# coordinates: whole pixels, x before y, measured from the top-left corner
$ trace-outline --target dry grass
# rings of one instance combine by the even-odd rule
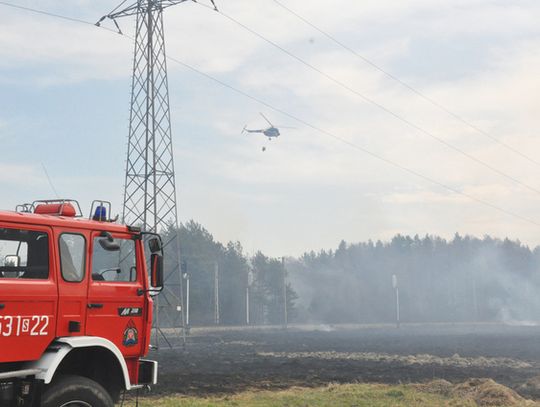
[[[364,407],[489,407],[498,406],[503,407],[540,406],[539,404],[524,399],[507,387],[500,385],[489,379],[471,379],[466,382],[455,385],[443,380],[437,380],[426,384],[393,386],[378,384],[356,384],[334,385],[314,389],[300,388],[293,388],[281,391],[249,391],[230,396],[205,398],[181,396],[158,398],[143,398],[138,405],[142,407],[304,407],[325,407],[329,406]],[[131,402],[127,406],[133,407],[135,403]]]

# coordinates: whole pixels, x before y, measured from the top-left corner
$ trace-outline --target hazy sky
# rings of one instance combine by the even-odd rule
[[[180,219],[200,221],[219,241],[240,240],[248,252],[260,249],[271,255],[297,255],[305,250],[335,247],[342,238],[350,242],[391,237],[395,233],[452,235],[456,232],[517,238],[531,245],[540,244],[540,228],[484,206],[386,164],[243,97],[176,64],[170,63],[169,76]],[[120,213],[128,126],[132,45],[129,39],[89,25],[78,24],[0,6],[0,138],[3,153],[0,162],[0,208],[13,208],[17,203],[54,196],[43,171],[43,163],[60,195],[79,199],[86,211],[92,198],[110,199]],[[477,0],[364,0],[360,1],[284,0],[286,4],[361,54],[498,139],[540,161],[540,125],[540,5],[539,1]],[[540,222],[540,194],[502,177],[403,123],[287,56],[218,14],[189,1],[166,11],[167,53],[338,136],[476,198]],[[273,0],[216,0],[222,10],[337,79],[462,150],[540,191],[540,167],[513,153],[446,114],[344,50],[276,5]],[[10,0],[14,3],[93,21],[112,9],[119,1],[103,0]],[[240,135],[243,126],[259,127],[266,125],[257,112],[263,112],[277,124],[297,128],[283,131],[282,138],[269,142],[256,135]],[[134,19],[120,20],[125,32],[133,34]]]

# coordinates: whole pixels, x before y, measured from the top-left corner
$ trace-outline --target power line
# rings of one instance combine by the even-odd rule
[[[18,5],[3,1],[0,1],[0,5],[2,5],[16,9],[30,12],[35,14],[39,14],[64,20],[93,26],[95,25],[94,23],[80,19],[62,15],[37,9]],[[102,27],[106,30],[116,33],[116,31],[105,27]]]
[[[353,148],[389,165],[399,169],[425,181],[454,193],[465,197],[480,204],[504,214],[535,226],[540,226],[540,222],[528,218],[512,211],[507,210],[486,200],[482,199],[451,186],[447,185],[421,173],[371,151],[361,146],[343,138],[327,130],[323,129],[300,118],[261,99],[231,85],[184,62],[168,55],[167,59],[180,65],[234,92],[271,109],[276,112],[292,119],[303,125]],[[49,13],[34,9],[24,8],[28,11],[34,12],[75,22],[95,25],[87,21],[69,18],[64,16]],[[124,35],[122,36],[132,39],[134,38]],[[108,31],[116,33],[113,29]],[[0,1],[0,4],[5,4],[5,2]]]
[[[380,103],[370,98],[341,81],[323,71],[312,64],[254,30],[227,14],[221,11],[216,11],[221,15],[242,28],[261,39],[325,78],[357,96],[366,102],[374,106],[419,132],[435,140],[441,144],[502,177],[511,181],[540,195],[540,189],[533,187],[502,171],[490,164],[478,158],[462,149],[439,137],[427,130],[388,108]],[[197,3],[204,7],[209,8],[209,7],[201,3]]]
[[[384,157],[350,141],[336,135],[336,134],[321,128],[283,110],[270,104],[259,98],[251,95],[231,85],[202,71],[171,56],[167,56],[169,60],[178,64],[237,93],[277,112],[295,121],[322,134],[330,137],[385,163],[445,189],[503,213],[521,220],[536,226],[540,226],[540,222],[538,222],[500,207],[487,201],[440,182],[417,171],[404,166],[396,162]]]
[[[500,140],[484,130],[475,125],[419,90],[386,70],[333,36],[316,25],[301,15],[285,5],[278,0],[271,0],[275,3],[332,41],[364,62],[417,95],[439,109],[443,111],[458,121],[495,142],[500,145],[534,164],[540,167],[540,162],[535,160],[519,150]]]

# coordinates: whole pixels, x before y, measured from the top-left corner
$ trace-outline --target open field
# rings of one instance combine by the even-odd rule
[[[174,337],[175,349],[168,349],[162,341],[160,350],[150,355],[160,361],[160,383],[153,389],[152,397],[162,398],[159,404],[153,399],[150,405],[184,405],[167,403],[166,397],[179,395],[193,397],[184,399],[185,405],[253,405],[252,392],[259,398],[267,394],[258,392],[289,390],[294,387],[313,388],[313,393],[303,391],[302,397],[312,393],[313,397],[336,396],[323,389],[330,384],[362,383],[395,385],[425,383],[439,378],[455,384],[464,382],[471,378],[490,378],[512,389],[527,398],[540,400],[540,336],[540,327],[493,325],[418,325],[399,328],[385,326],[332,328],[324,326],[309,330],[293,328],[286,331],[279,329],[247,329],[193,330],[184,349]],[[346,388],[358,393],[372,392],[388,402],[386,392],[402,391],[408,397],[426,397],[434,405],[467,405],[453,403],[443,395],[423,394],[409,387],[361,387]],[[272,401],[262,405],[284,405],[288,393],[275,393]],[[386,405],[412,405],[398,398]]]
[[[348,385],[332,385],[314,389],[296,388],[278,391],[249,391],[237,395],[203,398],[190,396],[166,397],[160,399],[148,398],[140,400],[139,407],[229,407],[238,406],[261,407],[302,407],[353,406],[386,407],[390,406],[399,407],[441,407],[452,406],[475,407],[479,406],[474,398],[466,399],[457,395],[432,393],[420,390],[411,385],[392,386],[384,385],[353,384]],[[520,400],[508,405],[519,406],[531,406],[536,405]],[[136,404],[131,402],[127,407],[132,407]]]

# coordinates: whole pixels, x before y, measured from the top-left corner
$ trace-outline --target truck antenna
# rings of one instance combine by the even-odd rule
[[[56,198],[60,198],[58,193],[51,179],[44,163],[42,161],[41,165],[48,182],[52,190],[56,196]]]

